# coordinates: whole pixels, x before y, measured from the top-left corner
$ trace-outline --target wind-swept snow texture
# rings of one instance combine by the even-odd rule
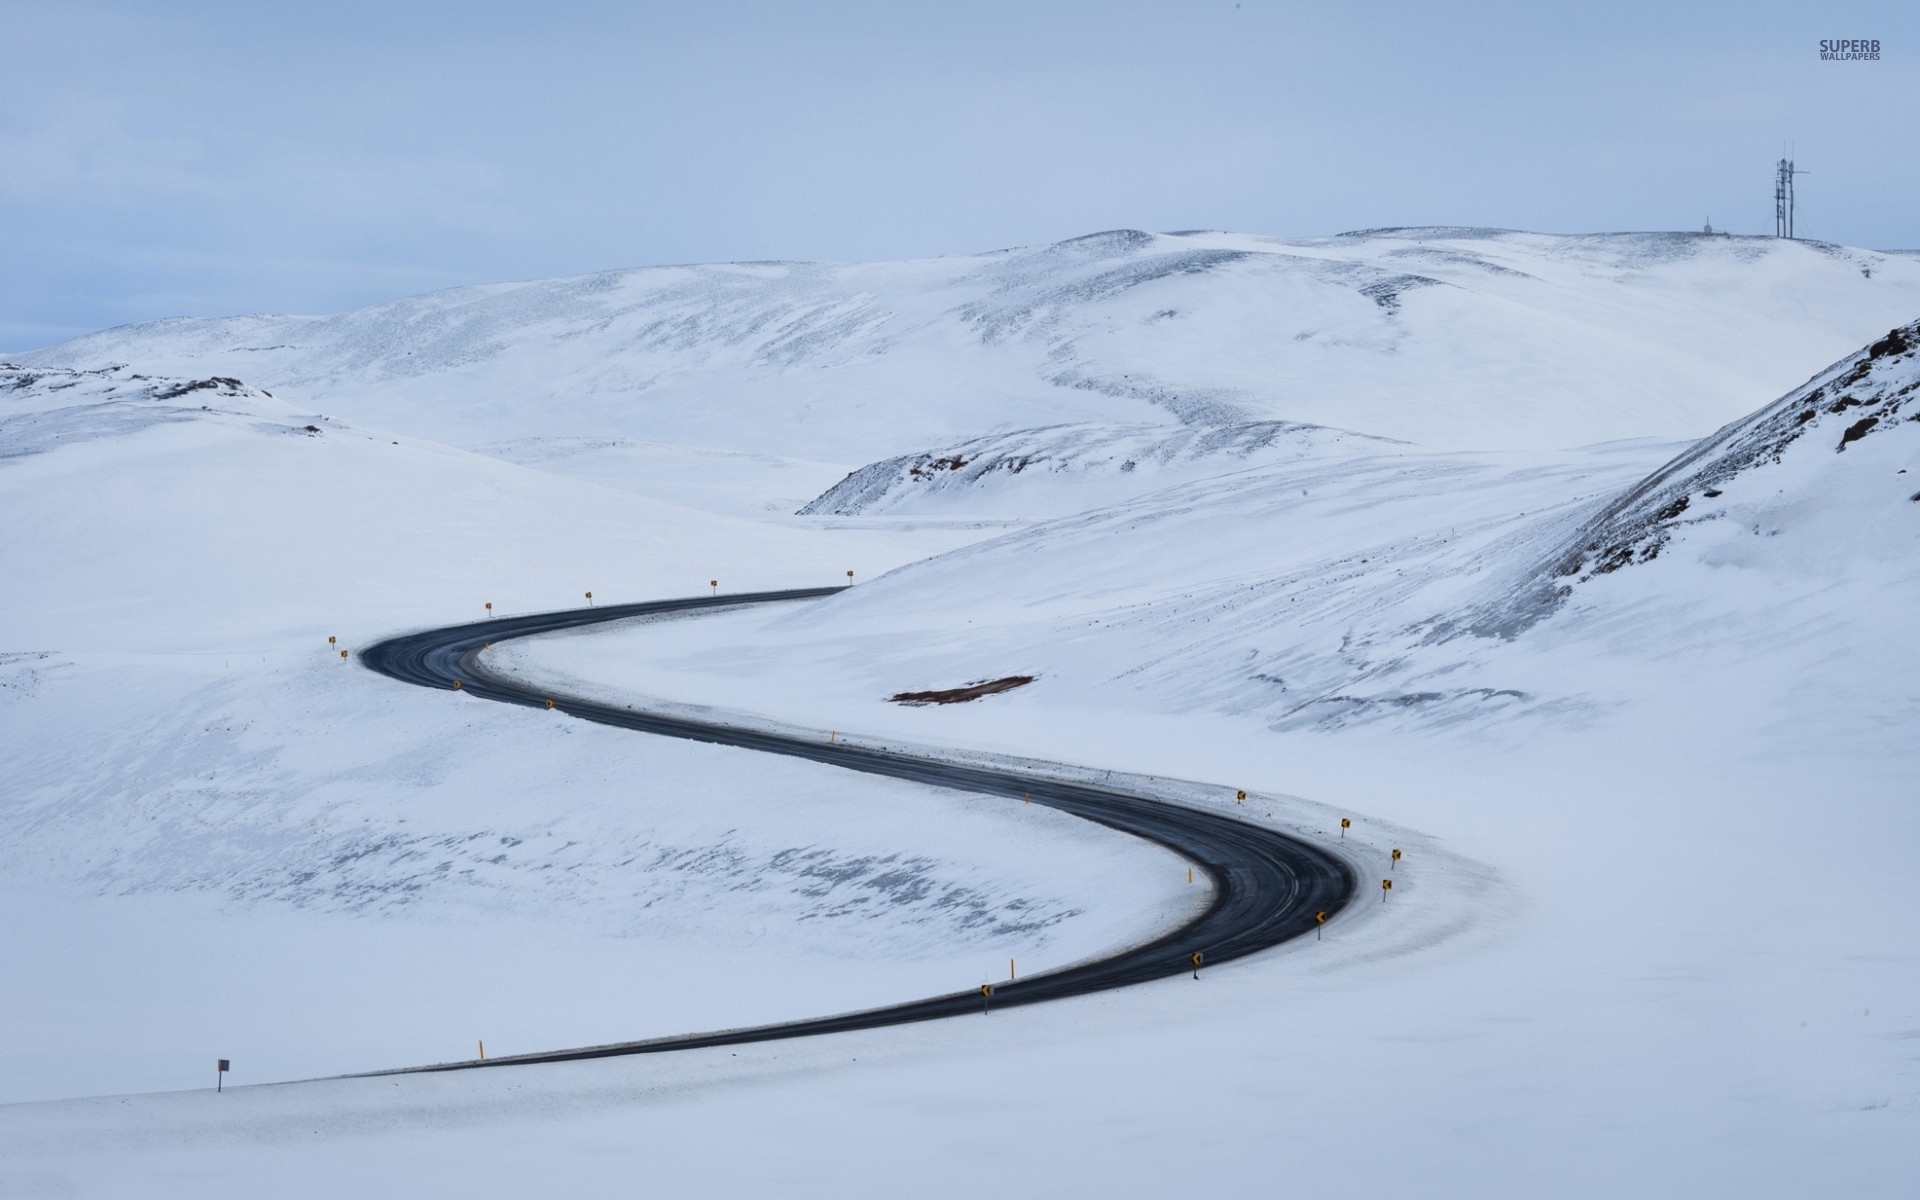
[[[1326,238],[1286,239],[1237,234],[1109,232],[1036,248],[894,264],[753,263],[636,269],[561,280],[455,289],[328,317],[181,318],[116,329],[16,357],[25,364],[94,368],[113,361],[174,375],[241,377],[337,416],[470,447],[538,438],[640,439],[858,466],[994,433],[1084,422],[1224,426],[1273,421],[1319,425],[1450,449],[1554,448],[1627,437],[1699,437],[1804,377],[1806,362],[1828,362],[1920,309],[1920,261],[1819,243],[1672,233],[1565,236],[1443,228],[1377,230]]]

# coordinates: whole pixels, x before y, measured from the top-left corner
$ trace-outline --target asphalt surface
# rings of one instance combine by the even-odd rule
[[[481,653],[488,643],[634,617],[827,597],[841,588],[817,588],[628,604],[494,619],[395,637],[363,651],[361,664],[398,680],[444,691],[458,688],[475,697],[537,708],[621,728],[796,757],[873,774],[1041,804],[1159,844],[1184,857],[1212,880],[1212,904],[1192,921],[1172,932],[1102,959],[994,985],[990,999],[974,989],[869,1010],[754,1027],[374,1072],[378,1075],[501,1067],[741,1044],[895,1025],[1048,1001],[1190,973],[1195,952],[1204,956],[1201,970],[1264,950],[1315,929],[1315,912],[1336,913],[1356,896],[1357,876],[1343,858],[1310,843],[1233,817],[1122,791],[855,745],[692,720],[534,689],[482,665]]]

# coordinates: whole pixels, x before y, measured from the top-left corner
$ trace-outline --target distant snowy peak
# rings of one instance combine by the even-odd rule
[[[930,451],[894,457],[863,467],[801,509],[800,515],[951,514],[1038,517],[1057,516],[1115,502],[1159,488],[1249,467],[1330,455],[1375,452],[1401,445],[1390,440],[1313,425],[1267,421],[1208,427],[1077,424],[996,433]]]
[[[1823,542],[1834,553],[1912,552],[1920,532],[1920,323],[1900,326],[1756,413],[1721,429],[1612,501],[1534,569],[1509,598],[1483,609],[1472,623],[1472,633],[1510,636],[1556,610],[1583,582],[1655,560],[1681,531],[1736,521],[1763,539],[1778,535],[1785,520],[1805,524],[1818,518],[1827,529]],[[1886,531],[1883,510],[1900,511],[1896,530],[1912,525],[1898,545],[1884,548],[1875,541]]]

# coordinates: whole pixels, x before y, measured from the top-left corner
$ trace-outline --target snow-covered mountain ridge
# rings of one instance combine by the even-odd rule
[[[1109,232],[1036,248],[901,263],[766,263],[648,268],[559,280],[462,288],[323,317],[181,318],[116,329],[15,357],[26,364],[89,368],[120,361],[154,373],[243,378],[331,414],[468,447],[539,437],[631,438],[842,463],[843,469],[997,432],[1078,423],[1225,425],[1269,420],[1319,425],[1454,449],[1569,446],[1626,437],[1699,437],[1920,308],[1920,261],[1813,242],[1684,234],[1547,235],[1471,229],[1395,229],[1302,240],[1220,233]]]
[[[1920,393],[1920,322],[1900,326],[1754,414],[1725,426],[1614,500],[1470,623],[1474,633],[1510,636],[1554,611],[1585,581],[1655,559],[1681,530],[1695,530],[1697,537],[1717,536],[1699,526],[1718,522],[1720,541],[1731,527],[1762,538],[1777,536],[1783,522],[1820,525],[1828,562],[1844,553],[1910,562],[1920,551],[1920,527],[1909,505],[1920,498],[1920,442]]]
[[[1117,425],[1086,424],[992,434],[936,450],[892,458],[860,469],[800,509],[801,515],[936,514],[945,512],[1016,517],[1056,515],[1093,508],[1177,483],[1262,464],[1375,452],[1397,445],[1390,440],[1284,421],[1213,426]]]

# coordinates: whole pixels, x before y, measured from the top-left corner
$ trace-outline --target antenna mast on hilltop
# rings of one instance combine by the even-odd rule
[[[1796,174],[1809,173],[1797,169],[1791,158],[1783,158],[1777,163],[1775,196],[1776,208],[1776,236],[1791,239],[1795,238],[1794,227],[1795,204],[1793,179]]]

